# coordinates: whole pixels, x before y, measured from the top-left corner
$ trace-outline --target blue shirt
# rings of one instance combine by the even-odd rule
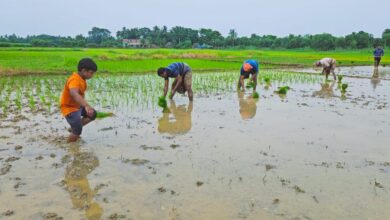
[[[257,74],[259,70],[259,65],[257,61],[253,60],[246,60],[245,63],[247,63],[251,65],[253,67],[251,71],[247,72],[245,72],[243,66],[241,68],[241,75],[247,74],[248,73],[253,74]]]
[[[168,77],[173,78],[175,78],[179,76],[179,75],[183,76],[184,75],[188,72],[192,70],[190,68],[187,64],[180,62],[176,62],[178,63],[173,63],[171,64],[167,67],[168,71]]]
[[[375,49],[373,53],[374,57],[379,57],[384,56],[384,50],[380,48],[376,48],[378,49]]]

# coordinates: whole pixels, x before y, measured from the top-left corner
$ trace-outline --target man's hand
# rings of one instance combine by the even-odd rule
[[[85,105],[85,109],[87,113],[87,114],[89,117],[93,117],[94,111],[95,111],[91,106],[87,105],[86,107]]]

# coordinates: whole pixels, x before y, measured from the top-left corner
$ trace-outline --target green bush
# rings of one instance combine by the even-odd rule
[[[0,47],[9,47],[12,45],[10,43],[6,42],[0,42]]]

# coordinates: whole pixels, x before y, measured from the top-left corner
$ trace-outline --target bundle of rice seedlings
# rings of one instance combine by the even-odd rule
[[[97,112],[96,117],[98,119],[102,119],[107,117],[111,117],[115,115],[114,114],[110,112]]]
[[[282,86],[284,87],[279,87],[278,90],[275,91],[276,93],[284,95],[287,94],[288,90],[290,90],[290,87],[288,86]]]

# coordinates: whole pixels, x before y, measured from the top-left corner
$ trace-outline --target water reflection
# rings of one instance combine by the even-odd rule
[[[331,84],[327,82],[319,84],[321,85],[321,89],[318,91],[313,92],[313,95],[311,95],[315,97],[326,98],[330,98],[335,96],[334,93],[334,87],[336,83],[336,81],[332,81],[332,83]]]
[[[257,103],[258,99],[254,99],[251,95],[245,98],[245,93],[241,91],[237,91],[237,93],[239,101],[239,111],[242,119],[244,120],[248,120],[254,118],[256,114],[257,110]]]
[[[379,70],[378,67],[375,67],[373,73],[372,77],[371,78],[371,84],[374,90],[375,90],[378,85],[380,82],[379,74]]]
[[[192,125],[192,118],[193,102],[191,102],[187,105],[189,106],[183,105],[176,106],[175,101],[171,100],[169,108],[170,109],[170,113],[168,112],[164,112],[162,117],[158,120],[158,129],[159,133],[166,133],[174,135],[177,134],[184,134],[188,133],[191,129]]]
[[[99,160],[93,153],[89,152],[81,152],[79,144],[75,144],[69,148],[69,153],[68,157],[72,158],[72,160],[66,169],[65,176],[65,187],[70,195],[71,201],[74,208],[81,210],[85,210],[85,215],[88,220],[94,220],[101,219],[103,213],[103,209],[101,207],[98,203],[93,201],[93,198],[97,192],[91,189],[87,176],[90,173],[97,167],[99,166]]]

